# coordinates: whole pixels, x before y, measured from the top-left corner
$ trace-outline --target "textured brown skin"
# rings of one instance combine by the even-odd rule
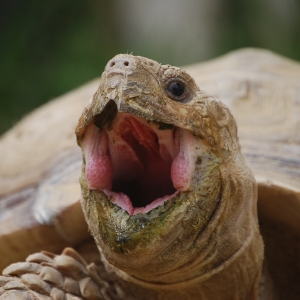
[[[259,181],[259,204],[262,223],[262,229],[267,245],[267,257],[273,262],[269,266],[276,281],[276,286],[280,291],[281,299],[298,299],[297,284],[297,262],[299,258],[296,250],[298,241],[299,224],[297,216],[299,205],[299,193],[297,186],[299,175],[296,168],[294,173],[283,170],[284,160],[279,165],[275,163],[286,156],[294,158],[294,166],[298,166],[296,151],[299,138],[298,126],[288,126],[292,123],[286,117],[286,121],[278,120],[278,124],[282,124],[281,128],[290,128],[285,132],[279,133],[276,126],[262,127],[261,131],[247,130],[247,116],[246,123],[239,123],[240,135],[242,139],[243,148]],[[291,108],[294,98],[288,98],[299,93],[299,72],[300,68],[296,63],[285,60],[267,52],[247,50],[232,54],[218,61],[190,68],[189,71],[206,90],[216,95],[230,106],[238,120],[243,120],[243,106],[239,106],[232,102],[241,99],[241,103],[251,103],[252,99],[256,100],[255,96],[261,88],[265,88],[265,93],[259,97],[260,101],[265,101],[271,105],[271,101],[280,100],[281,95],[285,95],[285,101],[289,101]],[[8,145],[16,137],[14,144],[18,142],[17,138],[20,131],[26,132],[26,124],[35,119],[34,115],[17,126],[13,132],[2,140],[1,149],[5,151],[4,145]],[[228,80],[228,84],[233,86],[227,95],[226,90],[222,91],[223,87],[215,83],[224,81]],[[250,155],[258,152],[264,157],[275,162],[269,165],[269,161],[260,159],[256,161],[254,156]],[[108,272],[108,277],[115,280],[113,286],[122,286],[122,282]],[[0,175],[6,180],[17,185],[18,180],[22,180],[22,171],[18,176],[16,181],[9,181],[2,171]],[[273,91],[271,81],[278,88],[273,96],[269,96],[268,91]],[[291,250],[295,248],[295,253],[287,253],[285,245],[296,245],[290,247]],[[25,179],[34,182],[35,178],[28,176],[28,170]],[[293,113],[297,116],[299,112],[297,106],[294,106]],[[241,73],[240,64],[249,66]],[[257,118],[255,124],[259,129],[261,118]],[[281,115],[291,115],[290,111],[281,111]],[[59,132],[63,135],[68,130],[63,127]],[[44,107],[45,113],[50,111],[50,107]],[[276,141],[276,148],[272,146],[272,140]],[[53,147],[52,151],[60,151],[58,147]],[[269,80],[270,90],[264,79]],[[218,76],[218,80],[214,79],[214,71]],[[54,236],[54,228],[48,225]],[[130,284],[125,284],[126,288],[130,291]],[[273,182],[269,179],[274,177],[278,180]],[[263,142],[255,142],[256,137]],[[31,247],[36,247],[33,242],[30,242]],[[6,297],[9,293],[4,293],[1,297]],[[122,299],[121,294],[114,299]],[[244,83],[249,87],[243,90]],[[284,152],[278,152],[278,149],[285,149]],[[256,114],[263,113],[260,108]],[[41,172],[42,163],[37,171]],[[246,96],[249,102],[243,102]],[[150,299],[154,295],[148,292]],[[11,299],[17,299],[15,293]],[[290,228],[288,235],[285,228]],[[276,205],[272,205],[273,200],[276,201]],[[274,226],[274,222],[278,222],[278,226]],[[61,100],[67,101],[68,96]],[[289,145],[284,145],[289,139]],[[23,295],[19,289],[18,295]],[[266,129],[269,133],[264,136]],[[47,248],[46,241],[42,242]],[[270,77],[263,77],[266,73]],[[267,299],[263,295],[260,299]],[[268,157],[271,153],[276,155]],[[30,161],[24,160],[28,165]],[[2,191],[8,186],[4,185]],[[74,94],[79,96],[79,91]],[[273,73],[277,77],[271,77]],[[251,107],[255,112],[255,106]],[[25,251],[27,247],[21,247]],[[11,174],[13,169],[9,168]],[[15,146],[16,150],[21,149]],[[0,289],[0,294],[4,291]],[[22,236],[26,236],[24,232]]]
[[[123,220],[128,220],[128,216],[114,214],[105,202],[105,195],[88,189],[85,182],[84,167],[81,182],[83,193],[83,209],[87,222],[99,248],[108,262],[125,273],[121,274],[125,279],[157,291],[157,298],[163,297],[171,299],[206,299],[210,297],[217,299],[257,299],[263,256],[263,243],[259,233],[256,206],[257,193],[255,181],[240,152],[235,121],[229,111],[221,102],[204,94],[196,85],[193,79],[179,68],[161,65],[154,61],[145,58],[128,55],[118,55],[109,62],[102,76],[98,90],[95,94],[92,103],[84,111],[77,128],[78,144],[84,134],[84,128],[93,122],[93,117],[103,112],[105,118],[105,106],[113,100],[116,104],[118,112],[131,113],[139,117],[144,117],[149,122],[153,121],[171,124],[189,131],[193,132],[198,147],[206,147],[204,153],[208,154],[212,152],[214,156],[209,158],[216,161],[212,171],[207,173],[203,182],[199,181],[204,170],[195,168],[190,190],[182,193],[184,197],[181,204],[169,214],[163,226],[164,232],[160,231],[154,226],[139,231],[140,239],[135,239],[128,247],[128,242],[122,244],[122,252],[118,251],[118,247],[110,240],[108,228],[115,228],[110,234],[114,235],[122,225]],[[183,103],[172,100],[166,93],[166,87],[169,82],[176,79],[184,80],[190,91],[187,102]],[[116,70],[121,70],[125,74],[118,76],[109,76]],[[157,224],[161,222],[158,216]]]

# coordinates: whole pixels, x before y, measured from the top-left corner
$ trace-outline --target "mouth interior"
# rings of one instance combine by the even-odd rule
[[[126,164],[128,167],[126,171],[119,175],[118,168],[119,162],[113,169],[112,191],[117,193],[121,192],[128,196],[132,203],[133,207],[145,207],[157,199],[176,192],[171,177],[171,170],[172,160],[164,145],[160,145],[157,134],[148,127],[138,123],[135,119],[129,118],[122,122],[122,127],[120,131],[120,136],[127,144],[129,148],[124,151],[133,151],[138,160],[134,157],[132,161],[120,161],[120,163]],[[161,156],[160,152],[163,152],[168,155]],[[169,134],[173,134],[172,130]]]
[[[82,145],[84,152],[86,164],[85,174],[89,189],[103,191],[110,200],[125,210],[130,214],[145,213],[171,199],[178,190],[182,190],[188,185],[189,167],[183,149],[180,145],[180,138],[177,128],[161,130],[154,124],[148,124],[147,121],[125,113],[118,113],[114,120],[113,125],[109,130],[104,129],[100,130],[95,124],[90,124],[85,131]]]

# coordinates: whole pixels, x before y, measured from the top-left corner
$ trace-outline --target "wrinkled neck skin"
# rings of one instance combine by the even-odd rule
[[[77,140],[83,151],[83,164],[80,182],[82,189],[82,206],[85,217],[109,273],[116,277],[124,299],[197,299],[232,300],[257,299],[263,259],[263,243],[259,231],[256,207],[257,196],[255,180],[240,151],[235,121],[225,105],[201,91],[190,76],[179,68],[161,65],[154,61],[130,55],[119,55],[108,63],[92,102],[83,112],[76,130]],[[134,208],[119,186],[127,188],[128,179],[116,172],[127,167],[126,176],[133,176],[137,182],[144,184],[160,174],[154,170],[149,176],[137,177],[144,163],[145,170],[153,167],[145,161],[150,161],[162,166],[174,187],[150,204],[151,209]],[[184,82],[187,92],[179,99],[174,98],[166,89],[173,80]],[[138,158],[138,152],[143,153],[144,160]],[[152,157],[164,156],[163,161]],[[98,175],[96,165],[102,170]],[[133,135],[125,127],[135,131]],[[159,185],[163,177],[154,184]],[[150,137],[145,144],[145,136]],[[144,195],[152,191],[148,189]],[[131,158],[123,159],[124,155]]]

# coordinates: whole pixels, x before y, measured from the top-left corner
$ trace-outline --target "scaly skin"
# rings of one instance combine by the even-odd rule
[[[144,118],[152,127],[156,124],[171,124],[180,129],[183,141],[190,134],[191,151],[194,169],[188,186],[163,205],[146,214],[130,215],[111,202],[103,192],[89,189],[86,179],[84,163],[81,181],[83,197],[82,206],[88,224],[98,246],[105,258],[107,264],[114,266],[125,280],[155,290],[159,299],[256,299],[263,260],[263,245],[258,227],[256,207],[257,194],[255,181],[240,152],[235,121],[229,111],[221,102],[204,94],[196,85],[192,78],[179,68],[161,65],[154,61],[145,58],[128,55],[119,55],[109,62],[102,76],[98,90],[95,94],[92,103],[85,109],[77,128],[77,137],[85,155],[84,133],[87,127],[94,126],[93,121],[101,130],[114,128],[114,120],[117,113],[129,113],[138,118]],[[165,90],[171,80],[180,80],[185,83],[189,91],[186,97],[175,102]],[[136,295],[136,299],[140,299],[141,295]]]
[[[145,58],[128,55],[118,55],[109,62],[101,78],[100,84],[91,104],[84,110],[76,130],[78,142],[82,148],[84,160],[81,179],[82,195],[82,207],[87,222],[101,254],[106,273],[117,284],[108,286],[111,296],[99,296],[100,299],[120,299],[120,294],[125,299],[210,299],[219,300],[268,299],[261,288],[259,297],[259,283],[261,278],[263,255],[263,243],[259,232],[256,207],[257,194],[255,180],[240,151],[235,121],[226,106],[214,98],[206,95],[196,85],[193,79],[179,68],[161,65],[154,61]],[[162,205],[146,213],[131,215],[110,201],[104,192],[89,188],[86,176],[86,162],[87,154],[85,136],[87,128],[100,131],[114,129],[114,121],[119,114],[130,114],[140,122],[148,123],[153,128],[178,131],[182,145],[187,141],[190,163],[193,168],[188,184]],[[187,95],[179,101],[174,101],[166,91],[167,84],[174,79],[184,82],[188,90]],[[108,285],[95,280],[101,291]],[[1,299],[10,299],[6,291],[2,290]],[[15,275],[7,271],[7,275]]]

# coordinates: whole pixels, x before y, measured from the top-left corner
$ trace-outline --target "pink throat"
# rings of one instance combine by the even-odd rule
[[[179,128],[161,130],[154,124],[148,124],[146,120],[124,113],[118,113],[115,119],[111,130],[101,130],[92,123],[88,126],[84,134],[82,146],[84,153],[86,164],[85,174],[89,189],[94,190],[100,190],[105,193],[109,200],[125,210],[131,215],[141,213],[146,213],[172,198],[180,191],[188,190],[190,184],[192,169],[190,159],[189,146],[190,133]]]

